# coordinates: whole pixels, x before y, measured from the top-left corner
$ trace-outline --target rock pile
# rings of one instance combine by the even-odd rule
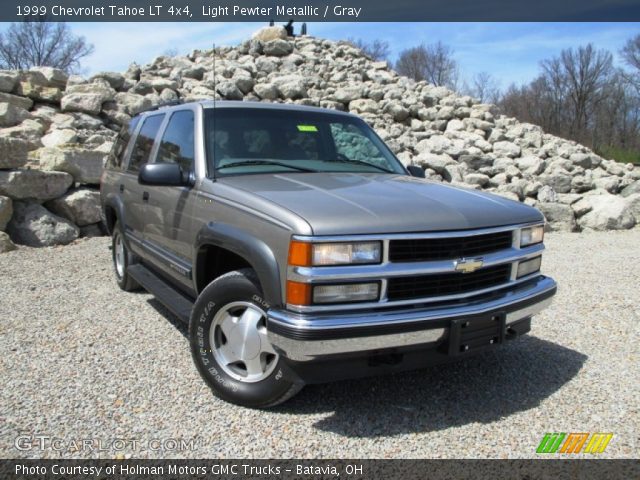
[[[0,72],[0,250],[12,248],[11,242],[34,246],[65,244],[80,236],[101,234],[98,182],[117,131],[136,113],[162,103],[179,99],[187,101],[213,98],[252,101],[287,102],[351,111],[366,119],[404,163],[422,165],[429,179],[490,191],[537,207],[545,214],[551,229],[568,231],[626,229],[640,222],[640,168],[601,158],[584,146],[544,133],[540,127],[502,116],[496,107],[445,89],[399,76],[384,62],[374,62],[348,43],[305,37],[287,39],[281,27],[267,27],[237,47],[227,47],[216,50],[215,73],[212,51],[194,51],[189,56],[159,57],[143,68],[133,63],[125,73],[103,72],[86,79],[49,68]]]

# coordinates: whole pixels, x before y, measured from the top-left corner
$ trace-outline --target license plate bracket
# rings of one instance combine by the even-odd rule
[[[450,325],[449,340],[449,355],[462,355],[469,353],[494,347],[496,345],[504,342],[506,334],[506,314],[503,312],[494,313],[482,316],[465,318],[452,320]]]

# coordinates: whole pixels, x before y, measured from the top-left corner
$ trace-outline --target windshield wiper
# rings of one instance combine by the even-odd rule
[[[279,166],[292,169],[298,171],[304,172],[317,173],[317,170],[302,167],[280,162],[267,160],[251,160],[249,161],[244,161],[234,162],[221,166],[217,167],[216,171],[217,170],[228,168],[238,167],[248,165],[266,165]]]
[[[374,168],[378,170],[382,171],[386,173],[397,173],[395,172],[387,169],[383,167],[372,164],[364,161],[348,159],[336,159],[332,160],[324,160],[327,162],[332,162],[347,163],[352,164],[361,165]]]

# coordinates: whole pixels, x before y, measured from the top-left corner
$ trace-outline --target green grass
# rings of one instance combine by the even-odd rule
[[[640,166],[640,151],[632,149],[626,149],[618,147],[607,146],[599,148],[597,152],[602,157],[614,160],[621,163],[632,163]]]

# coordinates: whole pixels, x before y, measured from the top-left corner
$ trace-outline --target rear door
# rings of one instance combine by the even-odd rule
[[[132,250],[145,258],[148,254],[142,246],[145,227],[150,213],[147,208],[147,200],[144,196],[142,187],[138,182],[138,175],[141,167],[149,161],[152,153],[154,144],[166,114],[162,113],[148,116],[144,118],[133,146],[125,174],[122,177],[119,188],[123,197],[125,212],[125,234]]]
[[[167,274],[190,288],[192,250],[193,238],[190,234],[192,223],[192,215],[197,195],[192,187],[145,186],[143,190],[148,195],[146,220],[144,234],[145,242],[156,258],[155,264]],[[159,140],[153,163],[170,163],[179,165],[185,177],[195,178],[195,112],[190,109],[182,109],[171,112]]]

